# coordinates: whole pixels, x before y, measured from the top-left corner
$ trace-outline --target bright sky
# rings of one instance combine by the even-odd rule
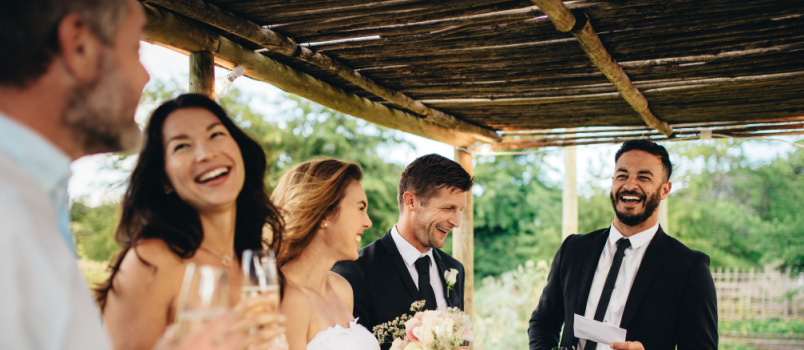
[[[122,182],[128,174],[104,170],[104,164],[109,164],[109,155],[98,155],[81,158],[72,165],[73,175],[69,185],[71,198],[82,198],[92,206],[104,201],[115,200],[124,192],[124,188],[110,188],[110,184]],[[189,74],[189,57],[161,47],[142,42],[140,53],[142,61],[151,76],[151,84],[155,81],[186,81]],[[613,167],[613,156],[619,145],[592,145],[578,147],[576,158],[579,193],[583,193],[587,183],[591,181],[598,181],[589,173],[590,169],[608,169]],[[271,103],[281,94],[280,90],[266,83],[259,82],[246,77],[241,77],[235,81],[233,85],[251,97],[251,106],[255,111],[272,116],[276,114]],[[399,151],[391,156],[394,161],[405,164],[424,154],[437,153],[452,159],[455,151],[452,146],[413,135],[405,134],[417,149],[413,152]],[[772,141],[757,141],[751,147],[747,147],[751,158],[761,160],[771,159],[792,150],[793,146],[782,142]],[[564,160],[562,149],[546,149],[546,168],[551,169],[548,174],[558,182],[563,178]],[[137,113],[137,121],[142,122],[150,111],[141,108]],[[215,73],[219,78],[229,74],[227,70],[217,67]],[[678,184],[674,184],[674,188],[681,188]]]

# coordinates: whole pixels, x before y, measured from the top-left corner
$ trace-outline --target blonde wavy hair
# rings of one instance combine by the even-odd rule
[[[338,215],[338,205],[345,195],[346,188],[354,181],[360,181],[362,177],[362,169],[358,164],[331,158],[323,158],[308,161],[295,166],[282,176],[271,197],[272,202],[279,207],[285,222],[285,227],[280,250],[276,252],[277,264],[280,268],[299,256],[313,239],[320,223],[329,215]]]

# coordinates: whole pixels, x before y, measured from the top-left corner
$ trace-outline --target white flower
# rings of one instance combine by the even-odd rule
[[[414,341],[412,341],[405,346],[404,350],[423,350],[422,344],[418,342]]]
[[[390,349],[393,350],[403,350],[403,346],[404,342],[403,340],[399,338],[395,338],[392,344]]]
[[[456,283],[457,280],[458,270],[454,268],[452,268],[449,270],[444,272],[444,276],[447,286],[447,295],[449,298],[449,293]]]

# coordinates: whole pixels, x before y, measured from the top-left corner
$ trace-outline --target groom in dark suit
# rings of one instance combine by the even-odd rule
[[[456,307],[463,309],[464,278],[465,274],[462,264],[439,249],[443,247],[448,233],[460,225],[460,213],[466,205],[466,197],[472,187],[473,179],[457,162],[435,154],[430,154],[417,159],[403,171],[398,188],[399,221],[387,234],[360,250],[358,260],[338,262],[332,270],[349,280],[354,292],[354,316],[358,318],[358,322],[370,330],[376,325],[390,321],[410,311],[413,301],[426,300],[425,309]],[[445,273],[457,273],[455,278],[445,279]],[[384,344],[382,348],[388,348],[391,344]]]
[[[560,329],[564,326],[559,346],[581,350],[598,350],[609,349],[607,345],[575,337],[574,314],[627,330],[626,342],[612,343],[612,349],[685,350],[715,350],[718,346],[716,297],[714,284],[709,269],[709,257],[703,253],[689,249],[677,240],[665,234],[659,225],[657,208],[661,200],[666,198],[672,188],[669,179],[672,169],[667,151],[661,146],[647,140],[632,140],[624,143],[615,156],[616,163],[610,198],[616,214],[611,227],[586,234],[568,236],[554,257],[548,279],[537,308],[530,319],[529,336],[531,350],[549,349],[558,345]]]

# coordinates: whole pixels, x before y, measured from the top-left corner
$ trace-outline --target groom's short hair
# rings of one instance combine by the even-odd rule
[[[615,153],[615,164],[623,154],[629,151],[636,150],[640,150],[659,157],[666,175],[665,181],[668,181],[672,173],[673,167],[669,157],[668,151],[662,146],[652,141],[644,139],[634,139],[626,141],[622,144],[620,149]]]
[[[465,192],[470,190],[474,180],[462,166],[456,162],[440,155],[434,154],[430,154],[418,158],[406,167],[401,176],[398,188],[398,201],[400,213],[404,207],[403,196],[404,192],[410,192],[419,197],[422,204],[426,204],[428,200],[434,196],[438,190],[445,187],[458,189]]]

